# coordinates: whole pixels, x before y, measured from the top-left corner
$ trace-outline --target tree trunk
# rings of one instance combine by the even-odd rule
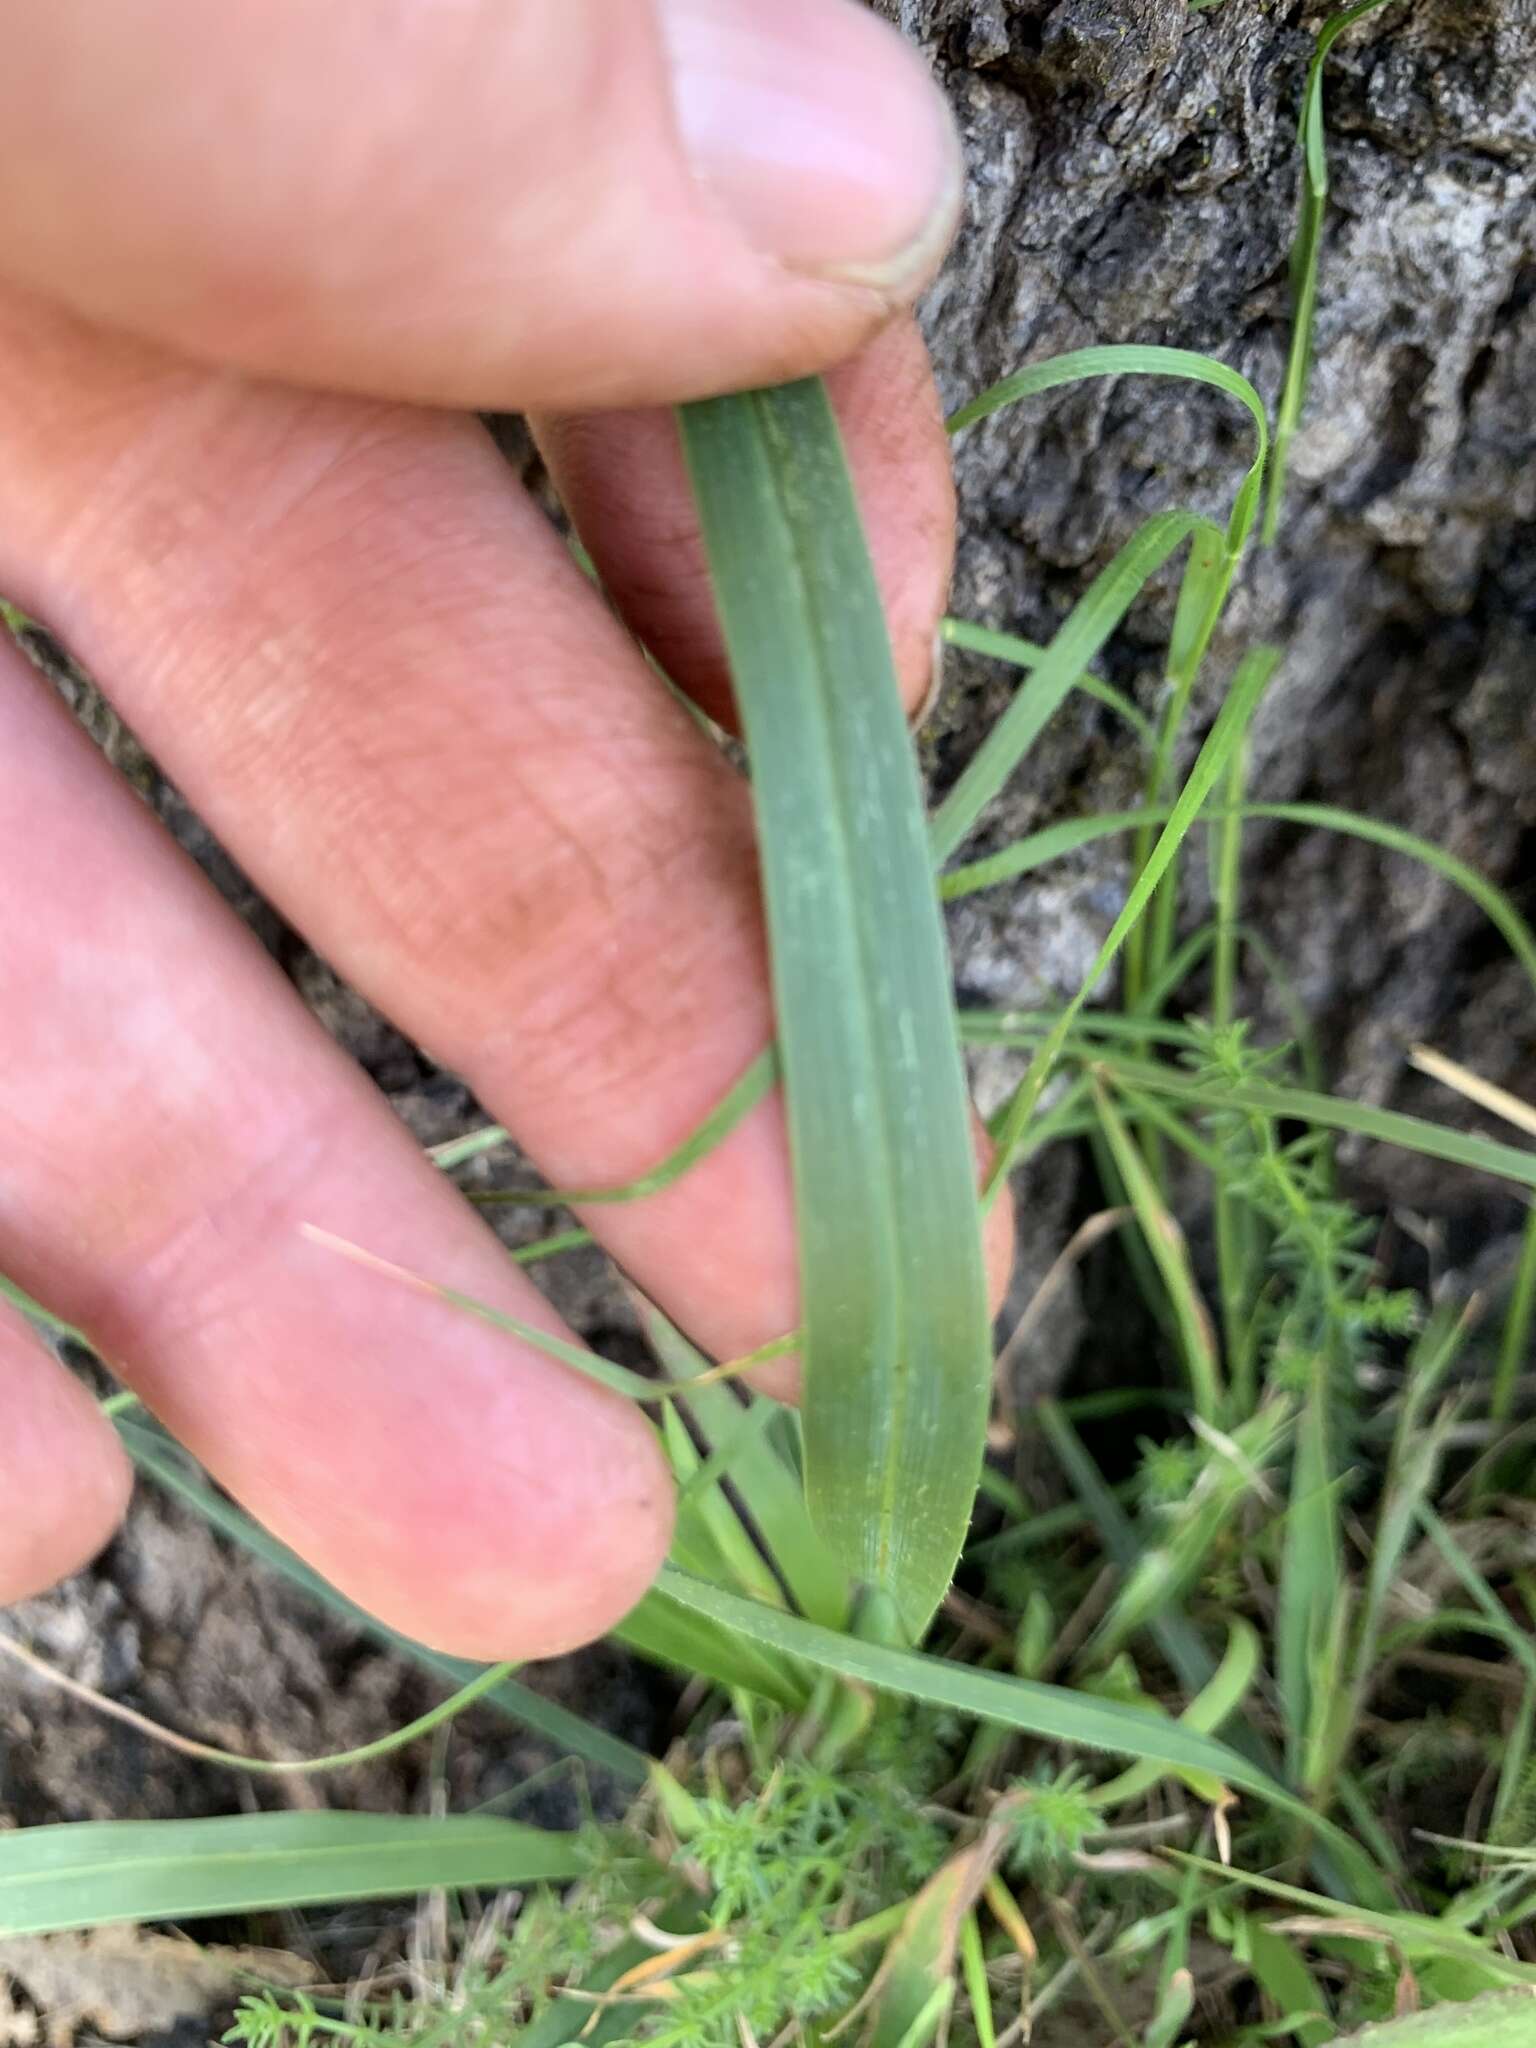
[[[1536,9],[1531,0],[1397,0],[1348,30],[1331,57],[1326,86],[1334,194],[1323,246],[1315,376],[1278,545],[1254,558],[1201,683],[1202,726],[1244,646],[1274,640],[1286,659],[1254,731],[1252,788],[1260,795],[1347,804],[1437,840],[1536,907],[1536,714]],[[1198,13],[1179,0],[877,0],[945,73],[967,142],[971,196],[962,237],[925,313],[947,400],[957,401],[1028,361],[1093,343],[1153,342],[1212,352],[1275,396],[1289,336],[1287,261],[1297,207],[1297,108],[1322,11],[1277,0],[1234,0]],[[1473,905],[1413,862],[1349,840],[1277,826],[1250,831],[1244,910],[1271,941],[1317,1026],[1335,1087],[1455,1120],[1457,1101],[1406,1072],[1404,1046],[1423,1037],[1530,1099],[1536,1097],[1536,1005],[1529,984]],[[971,431],[959,447],[963,532],[954,608],[963,616],[1045,639],[1097,570],[1152,510],[1183,503],[1223,518],[1248,457],[1247,419],[1215,391],[1139,377],[1056,392]],[[1124,893],[1124,842],[1109,842],[956,915],[958,969],[967,992],[994,1002],[1054,1001],[1077,984]],[[1141,774],[1135,743],[1112,713],[1081,697],[1065,707],[985,823],[992,844],[1061,816],[1134,804]],[[931,736],[933,773],[949,780],[1005,701],[1015,677],[992,663],[954,656],[949,690]],[[1154,709],[1173,587],[1167,578],[1111,644],[1106,672]],[[1442,1212],[1475,1198],[1468,1182],[1427,1161],[1372,1153],[1353,1162],[1366,1190]]]

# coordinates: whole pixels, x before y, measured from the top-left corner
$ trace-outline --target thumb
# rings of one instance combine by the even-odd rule
[[[961,186],[958,148],[941,99],[913,53],[857,0],[373,0],[46,0],[0,0],[6,62],[0,68],[0,274],[85,316],[244,370],[395,398],[492,408],[572,408],[667,401],[817,370],[848,353],[927,281],[951,232]]]

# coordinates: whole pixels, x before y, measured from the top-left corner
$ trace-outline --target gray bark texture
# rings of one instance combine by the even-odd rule
[[[1283,646],[1286,661],[1254,734],[1254,790],[1359,807],[1435,839],[1514,890],[1530,913],[1536,827],[1536,7],[1531,0],[1394,0],[1344,39],[1329,75],[1334,201],[1324,246],[1315,384],[1279,545],[1254,559],[1207,669],[1190,738],[1198,737],[1242,648],[1263,637]],[[966,136],[971,176],[966,226],[925,314],[947,399],[956,402],[1026,361],[1090,343],[1152,341],[1214,352],[1274,395],[1285,358],[1299,94],[1321,12],[1286,0],[1235,0],[1195,13],[1181,0],[879,0],[946,77]],[[368,1739],[420,1707],[420,1683],[149,1497],[102,1566],[21,1618],[57,1661],[177,1725],[257,1754],[314,1753]],[[1536,1098],[1532,993],[1473,907],[1417,866],[1352,842],[1275,827],[1250,835],[1246,912],[1288,967],[1342,1091],[1455,1119],[1458,1105],[1408,1074],[1404,1046],[1421,1036],[1528,1098]],[[1210,390],[1138,379],[1061,391],[974,430],[959,447],[962,529],[955,611],[1044,640],[1097,570],[1150,511],[1181,502],[1222,517],[1247,459],[1247,419]],[[129,1732],[0,1672],[0,1801],[13,1820],[227,1809],[230,1782],[151,1751]],[[1057,1000],[1078,984],[1126,888],[1125,850],[1116,842],[957,909],[952,928],[962,994],[993,1004]],[[472,1101],[335,980],[253,895],[93,692],[63,668],[59,680],[117,763],[135,778],[425,1142],[448,1137],[479,1118]],[[1080,696],[1063,709],[984,826],[991,845],[1060,817],[1134,804],[1142,765],[1124,725]],[[1349,1162],[1366,1201],[1405,1204],[1460,1232],[1465,1250],[1507,1242],[1519,1212],[1507,1195],[1425,1162],[1369,1151]],[[947,690],[922,742],[935,785],[950,782],[1015,686],[998,665],[951,656]],[[639,1741],[655,1738],[656,1695],[621,1661],[596,1653],[546,1677]],[[1155,710],[1171,613],[1171,581],[1142,603],[1106,655],[1105,672]],[[1023,1191],[1023,1289],[1036,1282],[1070,1228],[1073,1167],[1058,1158]],[[555,1292],[576,1324],[624,1356],[634,1327],[596,1259],[560,1264]],[[456,1740],[461,1789],[488,1798],[538,1756],[482,1712]],[[365,1803],[408,1803],[420,1791],[421,1756],[376,1765],[353,1790]],[[1041,1339],[1043,1369],[1060,1370],[1074,1330],[1070,1307]],[[540,1218],[503,1212],[510,1240],[540,1233]],[[488,1182],[523,1170],[499,1159],[475,1169]]]
[[[1254,730],[1253,792],[1346,804],[1439,841],[1533,906],[1536,803],[1536,7],[1528,0],[1399,0],[1358,23],[1335,48],[1326,82],[1334,198],[1323,245],[1316,368],[1279,543],[1248,569],[1202,684],[1206,719],[1241,650],[1261,638],[1282,646],[1286,661]],[[1297,108],[1322,9],[1254,0],[1193,12],[1180,0],[878,0],[945,73],[966,139],[971,175],[966,225],[925,315],[947,400],[957,403],[1025,362],[1094,343],[1153,342],[1212,352],[1275,395],[1289,335],[1287,260],[1297,208]],[[1528,1098],[1536,1093],[1536,1019],[1528,985],[1468,901],[1412,863],[1349,840],[1272,826],[1251,832],[1244,904],[1294,978],[1342,1092],[1456,1119],[1456,1102],[1405,1070],[1405,1045],[1424,1037]],[[955,611],[1042,640],[1143,517],[1177,503],[1223,517],[1248,458],[1247,418],[1216,393],[1140,377],[1053,394],[975,428],[959,446],[962,533]],[[1054,1000],[1076,987],[1124,893],[1123,854],[1094,850],[957,913],[954,934],[961,988],[992,1003]],[[1134,804],[1140,763],[1114,716],[1082,698],[1060,715],[987,821],[986,843],[1000,843],[1058,817]],[[958,657],[928,739],[935,777],[948,779],[1003,704],[1015,678],[995,664]],[[1444,1214],[1477,1199],[1466,1181],[1430,1162],[1374,1154],[1354,1160],[1360,1191]],[[1111,645],[1106,671],[1154,710],[1171,614],[1172,575]]]

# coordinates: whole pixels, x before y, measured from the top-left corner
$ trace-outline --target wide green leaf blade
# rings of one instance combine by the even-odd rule
[[[1171,1772],[1205,1774],[1254,1795],[1295,1820],[1351,1874],[1356,1895],[1368,1898],[1377,1887],[1367,1860],[1350,1836],[1307,1806],[1251,1757],[1186,1724],[1132,1705],[835,1632],[707,1584],[669,1566],[663,1568],[657,1592],[671,1602],[759,1646],[859,1683],[1073,1747],[1156,1763]]]
[[[490,1816],[400,1817],[364,1813],[298,1811],[182,1821],[64,1823],[0,1833],[0,1937],[58,1932],[118,1921],[174,1920],[413,1894],[430,1888],[496,1890],[533,1883],[573,1881],[585,1867],[584,1845],[575,1834],[556,1834]]]
[[[911,1634],[921,1634],[947,1587],[966,1531],[982,1457],[990,1378],[990,1348],[969,1113],[940,914],[934,898],[918,774],[895,679],[884,617],[834,419],[822,385],[815,381],[685,407],[680,420],[752,766],[798,1215],[803,1306],[806,1493],[815,1525],[851,1575],[891,1594]]]
[[[1372,2026],[1346,2037],[1335,2037],[1327,2048],[1532,2048],[1536,2041],[1536,1992],[1494,1993],[1465,2003],[1446,2006]]]
[[[765,1607],[666,1567],[660,1583],[666,1595],[678,1605],[730,1627],[748,1639],[852,1680],[1050,1739],[1101,1752],[1152,1761],[1173,1770],[1206,1773],[1285,1805],[1288,1797],[1267,1773],[1221,1742],[1182,1723],[1130,1705],[1057,1686],[1034,1682],[828,1630],[782,1611]]]
[[[811,1696],[809,1684],[790,1658],[759,1645],[704,1613],[690,1609],[667,1596],[673,1578],[692,1584],[692,1578],[672,1567],[612,1632],[613,1638],[638,1654],[690,1678],[706,1677],[729,1690],[743,1690],[799,1711]]]

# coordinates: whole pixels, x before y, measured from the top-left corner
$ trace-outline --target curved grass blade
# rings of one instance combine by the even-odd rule
[[[1071,383],[1104,376],[1149,375],[1198,382],[1219,390],[1245,407],[1255,428],[1256,453],[1233,508],[1226,541],[1231,552],[1240,554],[1251,532],[1257,512],[1269,450],[1269,420],[1262,400],[1250,381],[1214,357],[1186,350],[1146,345],[1115,345],[1074,351],[1028,366],[979,395],[953,414],[947,424],[952,435],[1009,405]],[[1367,0],[1370,5],[1382,4],[1382,0]]]
[[[484,1815],[424,1818],[321,1811],[296,1811],[188,1821],[80,1822],[20,1829],[0,1835],[0,1937],[58,1932],[121,1921],[179,1920],[356,1900],[407,1896],[430,1889],[498,1889],[576,1879],[587,1865],[585,1845],[576,1834],[556,1834]]]
[[[1119,1054],[1106,1051],[1098,1060],[1111,1074],[1123,1072],[1139,1089],[1181,1098],[1209,1109],[1246,1111],[1341,1130],[1503,1179],[1523,1187],[1536,1188],[1536,1150],[1520,1148],[1400,1112],[1260,1080],[1231,1083],[1206,1082],[1170,1068],[1124,1060]]]
[[[1350,1939],[1364,1938],[1369,1929],[1411,1962],[1438,1957],[1465,1964],[1491,1982],[1512,1986],[1529,1986],[1527,2004],[1536,1993],[1536,1968],[1459,1928],[1450,1917],[1438,1918],[1416,1911],[1386,1911],[1332,1899],[1255,1872],[1238,1869],[1170,1847],[1163,1852],[1175,1865],[1199,1870],[1220,1884],[1236,1884],[1318,1917],[1350,1925],[1340,1929]],[[1484,2048],[1484,2037],[1477,2037],[1477,2048]]]
[[[770,1094],[777,1078],[777,1054],[772,1046],[759,1055],[704,1120],[662,1162],[627,1184],[593,1189],[520,1189],[485,1191],[475,1196],[479,1204],[551,1208],[572,1208],[622,1204],[643,1199],[671,1186],[726,1137]],[[428,1156],[444,1171],[506,1143],[508,1134],[502,1126],[493,1126],[430,1149]]]
[[[1266,1773],[1216,1739],[1148,1710],[1062,1687],[1030,1681],[828,1630],[665,1566],[659,1587],[671,1602],[754,1643],[856,1682],[1084,1749],[1154,1762],[1168,1770],[1201,1772],[1285,1804],[1288,1796]]]
[[[817,1529],[852,1575],[891,1594],[913,1636],[922,1632],[948,1585],[967,1527],[981,1461],[989,1393],[990,1349],[968,1105],[941,920],[932,887],[919,780],[895,681],[883,613],[833,415],[822,386],[816,381],[684,407],[680,424],[751,760],[799,1223],[803,1304],[806,1494]]]
[[[508,1679],[515,1666],[506,1662],[480,1670],[446,1700],[401,1726],[367,1743],[317,1757],[278,1759],[252,1756],[200,1741],[153,1719],[69,1675],[5,1632],[0,1632],[0,1653],[19,1662],[39,1678],[144,1736],[195,1760],[255,1776],[311,1776],[349,1769],[391,1754],[439,1730],[491,1694]]]
[[[1505,892],[1457,857],[1437,845],[1399,827],[1340,807],[1306,802],[1246,802],[1238,808],[1242,819],[1263,819],[1314,827],[1362,839],[1421,862],[1470,897],[1493,923],[1536,987],[1536,935]],[[1168,821],[1172,809],[1159,807],[1066,821],[1020,840],[987,858],[951,871],[940,880],[941,895],[951,900],[997,884],[1113,833]],[[1207,810],[1201,823],[1222,823],[1230,813],[1224,806]]]
[[[1439,846],[1397,826],[1334,806],[1301,802],[1274,803],[1260,802],[1243,805],[1243,816],[1306,825],[1351,835],[1420,861],[1471,898],[1497,928],[1536,988],[1536,936],[1507,894],[1466,863]]]
[[[1037,668],[1049,650],[1020,637],[948,616],[941,622],[940,635],[944,644],[1028,670]],[[1127,694],[1088,670],[1076,678],[1074,687],[1117,713],[1136,731],[1149,751],[1155,746],[1156,736],[1152,723]]]
[[[1179,1717],[1188,1726],[1213,1735],[1234,1714],[1252,1688],[1262,1669],[1262,1644],[1253,1626],[1238,1616],[1230,1622],[1228,1641],[1222,1660],[1212,1676]],[[1095,1788],[1092,1796],[1094,1804],[1107,1810],[1140,1797],[1160,1780],[1157,1765],[1144,1761],[1132,1765],[1118,1778]]]
[[[1362,1855],[1348,1836],[1308,1808],[1259,1765],[1221,1741],[1184,1723],[1123,1702],[837,1633],[664,1567],[659,1588],[672,1603],[763,1647],[858,1683],[1073,1747],[1154,1763],[1170,1772],[1202,1774],[1254,1795],[1308,1827],[1323,1842],[1331,1843],[1358,1866]]]

